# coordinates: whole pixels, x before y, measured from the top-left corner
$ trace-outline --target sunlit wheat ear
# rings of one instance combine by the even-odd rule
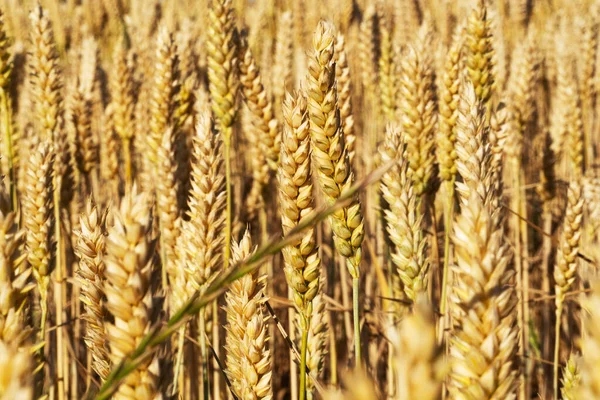
[[[110,228],[106,243],[105,274],[106,278],[105,289],[107,310],[114,316],[114,323],[106,325],[110,350],[110,359],[115,366],[136,348],[151,327],[152,303],[152,294],[150,290],[150,280],[154,262],[154,244],[151,240],[151,219],[146,195],[138,195],[134,187],[131,192],[124,197],[118,210],[114,210],[114,226]],[[144,362],[122,382],[114,396],[115,399],[143,398],[152,399],[158,392],[158,367],[156,359],[150,358]]]
[[[52,240],[53,221],[52,216],[52,167],[54,158],[48,146],[44,143],[39,143],[34,149],[25,177],[25,191],[22,202],[23,224],[26,230],[26,245],[27,259],[33,270],[33,276],[36,282],[40,296],[40,303],[43,307],[47,306],[47,298],[50,275],[53,269],[52,252],[53,245]]]
[[[340,115],[337,106],[337,94],[335,82],[334,45],[333,27],[324,22],[320,22],[313,38],[314,53],[309,60],[309,71],[305,88],[309,115],[314,168],[317,174],[318,181],[328,204],[333,204],[340,195],[351,186],[354,179],[349,162],[343,131],[340,127]],[[364,234],[364,227],[360,207],[360,203],[357,198],[351,206],[338,211],[330,218],[334,235],[334,240],[337,251],[343,256],[347,258],[347,266],[351,275],[355,278],[359,276],[361,253],[361,245]]]
[[[210,113],[206,112],[199,116],[194,142],[191,187],[188,201],[190,208],[187,219],[182,222],[181,234],[177,242],[177,282],[173,287],[182,288],[181,293],[186,295],[175,301],[177,309],[197,290],[203,290],[206,285],[217,272],[222,259],[223,235],[225,212],[225,178],[222,170],[221,135],[214,132],[211,126]],[[180,293],[177,289],[174,294]]]
[[[508,245],[504,241],[504,231],[500,213],[488,205],[489,200],[481,197],[477,190],[471,190],[454,225],[453,241],[455,248],[455,276],[450,299],[451,311],[454,324],[454,331],[450,340],[450,357],[452,368],[450,375],[449,389],[451,398],[471,398],[476,399],[499,398],[507,399],[516,397],[518,359],[516,358],[518,337],[515,308],[517,303],[517,298],[514,286],[514,271],[510,266],[511,256]]]
[[[494,52],[492,45],[490,22],[488,18],[485,0],[477,0],[477,4],[471,13],[468,19],[466,28],[465,49],[465,62],[469,79],[474,86],[477,98],[483,102],[486,107],[491,97],[494,86],[494,68],[493,64]]]
[[[360,33],[357,47],[360,69],[359,73],[362,93],[368,96],[374,96],[377,85],[377,69],[376,56],[377,52],[376,48],[375,31],[375,26],[377,17],[376,13],[376,9],[374,5],[370,5],[366,9],[364,13],[363,19],[360,25]]]
[[[350,165],[354,164],[356,140],[352,102],[352,85],[350,68],[346,53],[344,36],[339,32],[335,39],[334,46],[335,51],[334,56],[336,67],[335,71],[336,73],[338,101],[338,107],[340,111],[340,123],[344,133],[345,140],[345,144],[348,154]]]
[[[31,74],[31,87],[34,106],[34,115],[39,124],[41,139],[52,141],[55,154],[53,165],[54,175],[58,178],[55,187],[60,190],[60,183],[67,169],[68,157],[68,140],[66,140],[66,132],[63,128],[63,97],[61,92],[63,86],[58,54],[54,40],[54,36],[50,19],[46,10],[39,5],[30,13],[31,31],[30,35],[31,45],[31,55],[29,59],[29,70]]]
[[[428,26],[424,25],[420,29],[415,41],[409,46],[406,56],[400,61],[401,73],[399,94],[400,98],[398,111],[407,147],[407,157],[409,161],[409,175],[413,182],[415,193],[420,197],[430,189],[434,171],[434,135],[436,119],[436,112],[433,65],[428,50],[431,43],[431,32]]]
[[[215,117],[222,128],[229,128],[233,123],[235,112],[235,100],[238,86],[236,74],[237,65],[236,50],[234,39],[235,28],[234,13],[231,0],[212,0],[208,15],[209,21],[206,44],[208,57],[207,64],[211,106]]]
[[[267,319],[264,307],[265,298],[264,294],[266,276],[258,276],[254,274],[247,274],[232,283],[225,296],[226,304],[224,308],[227,316],[226,335],[226,372],[231,382],[233,391],[240,399],[272,399],[272,368],[268,346],[269,341]],[[247,230],[241,241],[232,245],[232,263],[242,261],[251,255],[255,250],[252,244],[249,232]]]
[[[581,377],[580,386],[576,392],[575,399],[591,399],[600,398],[600,382],[597,378],[600,374],[600,281],[596,276],[591,283],[591,291],[582,301],[582,306],[584,310],[584,321],[585,333],[582,337],[581,345],[582,353],[582,357],[580,365],[580,373]]]
[[[403,400],[417,399],[430,400],[438,400],[442,392],[442,385],[444,377],[445,365],[442,354],[442,350],[438,345],[436,340],[435,319],[430,305],[426,303],[425,295],[419,295],[412,314],[403,319],[399,326],[390,328],[388,336],[394,347],[394,356],[393,360],[396,383],[397,398]]]
[[[457,172],[456,161],[457,156],[455,148],[456,136],[455,129],[458,116],[458,108],[460,100],[459,94],[460,88],[460,73],[463,61],[462,52],[464,41],[464,26],[459,26],[454,35],[446,57],[440,91],[439,108],[439,128],[436,137],[436,155],[439,166],[439,175],[442,180],[446,181],[450,181],[454,180]]]
[[[285,122],[281,150],[281,157],[278,175],[279,201],[282,218],[283,235],[286,234],[300,223],[304,217],[313,211],[313,189],[311,177],[310,150],[310,132],[306,101],[302,94],[297,93],[293,96],[288,94],[283,105],[283,113]],[[311,313],[311,302],[318,292],[319,286],[320,264],[314,229],[310,229],[292,245],[283,249],[285,264],[284,268],[288,284],[293,292],[294,303],[307,323]]]
[[[90,198],[86,204],[86,208],[80,219],[80,230],[75,232],[77,240],[75,244],[74,251],[79,260],[79,266],[76,277],[81,288],[80,298],[85,312],[82,317],[86,322],[86,331],[84,340],[88,349],[92,355],[92,367],[101,379],[105,379],[110,370],[105,323],[106,316],[104,308],[104,267],[106,219],[107,212],[101,212],[93,203]]]
[[[386,227],[390,240],[394,245],[391,251],[391,257],[401,281],[399,287],[394,287],[396,294],[400,289],[411,301],[415,301],[418,294],[427,290],[427,274],[429,267],[427,256],[427,243],[422,230],[422,221],[423,215],[419,212],[417,204],[418,199],[411,180],[408,175],[408,162],[405,147],[401,140],[399,128],[395,125],[387,125],[385,141],[380,151],[381,161],[384,163],[392,161],[397,163],[382,177],[381,192],[389,207],[385,211]]]
[[[461,91],[458,118],[456,124],[456,142],[455,146],[457,157],[456,163],[457,171],[462,178],[462,182],[457,182],[456,187],[461,199],[461,205],[469,200],[472,191],[476,191],[479,197],[489,202],[494,200],[497,194],[493,192],[491,167],[492,163],[492,155],[489,139],[490,128],[486,121],[486,110],[483,102],[477,99],[475,89],[471,82],[465,82]]]
[[[13,69],[13,63],[11,58],[10,48],[11,42],[6,33],[6,28],[4,12],[0,11],[0,87],[2,90],[6,90],[10,82],[10,76]]]

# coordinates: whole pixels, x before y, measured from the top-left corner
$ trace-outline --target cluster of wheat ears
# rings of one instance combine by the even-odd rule
[[[596,162],[600,146],[600,0],[17,0],[0,1],[0,399],[388,399],[409,400],[600,399],[600,164]]]

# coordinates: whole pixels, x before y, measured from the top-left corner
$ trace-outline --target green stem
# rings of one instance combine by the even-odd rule
[[[9,171],[9,186],[12,209],[15,212],[18,206],[15,181],[14,164],[13,166],[14,158],[14,153],[12,137],[12,133],[11,110],[7,93],[4,89],[0,89],[0,98],[2,110],[4,127],[4,139],[6,148],[5,148]]]
[[[353,311],[354,329],[355,363],[356,368],[359,368],[361,365],[361,348],[360,329],[359,306],[359,286],[360,282],[359,277],[353,277]]]
[[[232,229],[232,209],[231,164],[230,156],[231,146],[231,128],[226,128],[224,134],[224,151],[226,178],[226,210],[225,239],[223,267],[226,270],[229,264]]]
[[[308,338],[309,325],[309,321],[306,321],[306,317],[302,317],[305,318],[305,326],[302,333],[301,351],[300,368],[300,377],[299,400],[306,400],[306,380],[307,376],[306,371],[307,346]]]
[[[205,310],[204,308],[200,310],[199,317],[199,331],[198,333],[201,353],[202,367],[203,390],[201,400],[209,400],[210,397],[208,371],[208,355],[206,338],[205,315]]]
[[[562,311],[563,306],[561,302],[561,304],[557,306],[556,312],[555,335],[554,357],[553,368],[553,381],[554,399],[558,399],[558,390],[559,368],[559,363],[560,341],[560,331]]]

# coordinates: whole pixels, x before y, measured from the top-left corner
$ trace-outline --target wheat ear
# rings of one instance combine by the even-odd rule
[[[490,23],[487,13],[487,8],[485,4],[485,0],[478,0],[477,5],[472,11],[467,21],[465,43],[465,63],[469,79],[473,84],[475,88],[477,98],[482,101],[487,106],[492,95],[495,82],[494,81],[493,65],[494,51],[492,45],[492,35]]]
[[[559,242],[556,259],[556,265],[554,270],[555,290],[556,319],[555,336],[554,359],[554,391],[555,397],[558,396],[559,363],[560,340],[562,312],[566,295],[576,278],[578,262],[578,255],[580,240],[582,233],[583,210],[584,200],[582,194],[582,186],[578,181],[574,181],[570,184],[567,197],[568,201],[563,227],[563,231]]]
[[[393,28],[392,20],[386,16],[382,15],[379,22],[380,38],[380,52],[378,61],[379,73],[379,90],[381,97],[381,105],[383,114],[387,122],[391,122],[396,120],[396,100],[397,96],[396,79],[396,70],[394,57]]]
[[[431,34],[427,25],[422,25],[413,45],[409,46],[407,54],[400,63],[401,71],[399,94],[400,98],[398,111],[401,116],[400,120],[405,137],[407,149],[407,156],[409,163],[409,176],[413,182],[415,193],[420,199],[430,187],[433,176],[435,159],[434,150],[434,136],[436,120],[436,110],[434,86],[434,75],[432,61],[427,51],[431,43]]]
[[[224,144],[224,157],[226,181],[226,191],[227,195],[226,208],[224,266],[228,266],[230,255],[230,245],[232,234],[232,201],[231,162],[230,158],[232,129],[236,111],[235,104],[238,86],[237,77],[237,65],[235,36],[236,32],[234,12],[232,5],[232,0],[212,0],[208,15],[209,21],[207,39],[206,43],[207,49],[207,60],[210,100],[212,110],[221,131]]]
[[[274,98],[274,104],[276,111],[276,115],[281,115],[281,105],[285,97],[286,90],[292,87],[293,82],[294,62],[293,28],[294,19],[291,11],[285,11],[279,16],[275,46],[275,53],[277,56],[274,61],[272,72],[271,86]]]
[[[313,38],[314,53],[309,60],[309,69],[306,86],[314,167],[326,202],[330,205],[335,203],[342,193],[352,185],[354,178],[350,165],[343,131],[340,126],[340,115],[337,106],[337,94],[335,81],[334,40],[332,25],[320,21]],[[348,270],[353,279],[355,336],[355,362],[360,366],[360,338],[358,314],[358,288],[360,272],[361,246],[364,235],[364,226],[359,201],[356,197],[351,205],[336,212],[330,218],[336,250],[345,258]]]
[[[458,171],[465,174],[465,184],[460,188],[463,198],[461,213],[453,225],[453,238],[456,264],[453,269],[455,276],[450,297],[451,311],[455,329],[450,341],[450,353],[452,364],[449,387],[451,398],[515,398],[517,387],[517,371],[513,368],[517,365],[518,330],[516,324],[516,313],[517,297],[514,287],[514,271],[510,267],[511,256],[508,246],[504,244],[504,230],[501,211],[493,207],[493,197],[499,196],[490,187],[489,178],[492,174],[490,150],[485,137],[476,128],[477,122],[485,119],[485,102],[476,99],[475,86],[469,85],[465,89],[466,104],[475,99],[471,107],[470,135],[473,148],[483,152],[482,164],[472,175],[463,171],[462,165],[468,166],[473,156],[464,159],[459,152]],[[456,143],[461,143],[460,135]],[[469,156],[470,150],[463,153]]]
[[[106,341],[104,298],[104,274],[105,268],[103,260],[105,251],[106,217],[108,210],[101,213],[90,198],[80,219],[80,230],[75,232],[77,239],[74,249],[75,254],[79,259],[79,267],[76,277],[81,287],[80,298],[84,308],[84,313],[82,317],[86,322],[86,330],[84,341],[92,356],[92,367],[99,377],[103,380],[107,377],[110,370],[110,363]]]
[[[40,304],[42,308],[42,316],[40,336],[43,340],[45,329],[45,318],[47,314],[47,297],[50,280],[50,274],[53,268],[52,257],[52,228],[53,224],[52,215],[52,170],[53,156],[48,146],[44,143],[39,143],[32,152],[33,157],[28,165],[25,177],[25,190],[22,207],[24,217],[23,224],[27,231],[26,242],[27,259],[33,270],[33,275],[36,281],[40,295]]]
[[[429,400],[439,399],[441,394],[444,371],[444,363],[442,355],[442,350],[436,341],[435,318],[430,306],[426,302],[423,295],[419,295],[412,314],[403,319],[399,326],[391,330],[389,337],[394,346],[394,368],[397,392],[397,399],[402,400],[418,399]]]
[[[263,309],[266,298],[264,294],[266,276],[259,277],[255,274],[247,274],[233,282],[225,296],[226,304],[224,308],[227,316],[226,355],[227,374],[231,382],[233,391],[239,398],[268,399],[272,398],[272,376],[270,354],[267,345],[269,340],[267,320]],[[232,263],[239,262],[250,256],[255,250],[252,244],[249,232],[247,230],[239,244],[234,242],[232,246]]]
[[[125,165],[125,182],[128,187],[132,184],[133,176],[132,142],[135,134],[134,117],[135,98],[134,89],[134,66],[130,49],[128,52],[124,39],[118,41],[114,49],[112,57],[113,65],[113,74],[110,75],[111,92],[114,110],[112,115],[114,128],[122,142],[123,157],[123,161]]]
[[[389,237],[394,246],[391,257],[401,281],[401,288],[396,288],[395,294],[402,290],[411,301],[415,301],[418,295],[426,291],[427,287],[427,274],[429,267],[427,256],[427,242],[423,236],[422,227],[423,216],[419,211],[417,204],[418,200],[412,182],[408,176],[408,162],[405,147],[401,140],[399,129],[396,125],[388,125],[384,144],[380,151],[381,161],[385,163],[393,160],[397,163],[382,177],[381,192],[389,208],[385,210],[385,216]]]
[[[313,188],[311,176],[310,153],[310,133],[306,99],[302,94],[298,93],[292,96],[288,93],[283,105],[284,127],[278,176],[279,201],[282,218],[283,235],[286,235],[300,223],[304,217],[313,211]],[[315,229],[309,229],[304,235],[291,245],[282,250],[285,262],[284,269],[288,285],[292,291],[292,297],[299,315],[300,329],[302,335],[300,375],[300,398],[304,400],[306,389],[306,357],[312,310],[312,301],[318,292],[321,263],[316,244]]]
[[[245,37],[243,37],[240,46],[240,60],[239,64],[241,88],[244,95],[245,102],[252,114],[253,134],[257,143],[254,158],[259,159],[268,165],[268,169],[261,165],[256,165],[253,169],[253,181],[251,190],[246,202],[250,221],[253,219],[258,209],[263,207],[263,188],[268,185],[271,175],[268,171],[277,169],[281,137],[280,139],[278,122],[274,117],[274,112],[272,102],[263,85],[261,74]]]
[[[137,347],[149,330],[153,321],[151,320],[153,299],[150,289],[152,271],[154,267],[154,244],[151,240],[151,219],[146,195],[137,195],[135,188],[123,198],[119,210],[114,211],[114,226],[110,228],[106,243],[105,273],[106,281],[104,289],[106,296],[106,308],[114,316],[114,323],[106,325],[109,342],[111,361],[115,366]],[[143,398],[148,399],[158,398],[158,375],[156,359],[148,359],[143,363],[122,382],[114,396],[115,399]]]

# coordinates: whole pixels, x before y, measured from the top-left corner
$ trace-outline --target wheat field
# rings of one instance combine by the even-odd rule
[[[190,399],[461,400],[600,399],[600,62],[600,1],[587,0],[0,0],[0,399]]]

